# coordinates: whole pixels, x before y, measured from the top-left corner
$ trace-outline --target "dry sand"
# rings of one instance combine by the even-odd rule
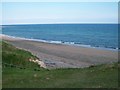
[[[117,51],[107,50],[98,49],[94,48],[90,48],[77,46],[64,45],[58,44],[54,44],[41,42],[28,40],[17,38],[13,38],[5,35],[1,35],[2,39],[7,41],[13,45],[19,48],[21,48],[31,52],[32,54],[36,55],[39,59],[43,61],[47,67],[48,68],[78,68],[89,67],[87,66],[102,64],[116,62],[118,61],[118,53]]]

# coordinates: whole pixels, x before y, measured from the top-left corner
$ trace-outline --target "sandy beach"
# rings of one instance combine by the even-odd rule
[[[117,62],[118,60],[118,52],[116,51],[109,50],[105,50],[93,48],[82,47],[78,46],[74,46],[58,44],[47,43],[35,41],[23,39],[10,37],[5,35],[1,35],[0,38],[3,38],[1,39],[5,40],[11,44],[19,48],[29,51],[34,55],[36,55],[39,59],[43,61],[47,67],[48,68],[79,68],[88,67],[92,65],[95,65],[108,63]]]

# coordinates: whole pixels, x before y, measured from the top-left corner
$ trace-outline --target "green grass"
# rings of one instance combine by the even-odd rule
[[[112,64],[108,64],[91,67],[87,68],[79,69],[52,69],[54,70],[43,69],[39,68],[39,70],[33,70],[38,66],[30,66],[31,64],[26,64],[28,63],[27,58],[31,57],[35,58],[37,58],[30,53],[22,50],[20,50],[8,44],[3,42],[3,62],[11,63],[14,64],[19,65],[20,64],[21,66],[28,67],[28,66],[31,68],[22,69],[8,66],[4,66],[3,69],[3,80],[2,84],[3,88],[117,88],[118,86],[118,67],[120,67],[120,64],[116,63]],[[17,63],[19,62],[18,59],[23,61],[25,63]],[[18,56],[20,55],[24,55],[22,57]],[[12,55],[16,54],[15,55],[15,56]],[[9,61],[10,60],[12,61]]]
[[[2,87],[2,56],[1,58],[2,54],[2,46],[1,48],[2,44],[2,41],[0,39],[0,90]]]
[[[3,60],[2,58],[3,67],[7,66],[8,65],[16,65],[18,67],[30,68],[37,67],[38,69],[38,65],[32,62],[29,62],[30,57],[31,58],[33,59],[37,59],[37,57],[32,55],[30,52],[19,49],[7,43],[3,42],[2,45],[2,56]]]

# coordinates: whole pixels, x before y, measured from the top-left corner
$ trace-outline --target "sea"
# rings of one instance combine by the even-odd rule
[[[117,50],[118,48],[118,24],[27,24],[25,25],[2,25],[2,34],[8,35],[12,37],[17,37],[31,40],[50,43],[62,44],[78,46],[88,47],[95,48],[108,49]]]

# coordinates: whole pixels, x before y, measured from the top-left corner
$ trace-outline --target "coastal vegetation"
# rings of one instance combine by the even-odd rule
[[[2,63],[3,67],[9,66],[13,67],[28,68],[34,68],[32,67],[36,68],[39,68],[39,66],[35,63],[29,61],[30,59],[34,59],[32,60],[37,59],[37,57],[32,55],[31,53],[17,48],[5,42],[3,42],[2,45],[2,56],[3,60],[2,61],[3,65]]]
[[[0,38],[0,89],[2,89],[2,40]]]
[[[53,69],[51,70],[42,68],[37,64],[29,61],[30,58],[34,59],[38,59],[37,57],[33,55],[29,52],[21,49],[19,49],[11,45],[7,42],[3,41],[2,44],[2,76],[3,74],[2,81],[2,87],[5,88],[117,88],[118,86],[118,67],[120,67],[120,64],[118,63],[105,64],[96,66],[92,66],[87,68],[80,68],[72,69],[74,68],[60,69]]]

